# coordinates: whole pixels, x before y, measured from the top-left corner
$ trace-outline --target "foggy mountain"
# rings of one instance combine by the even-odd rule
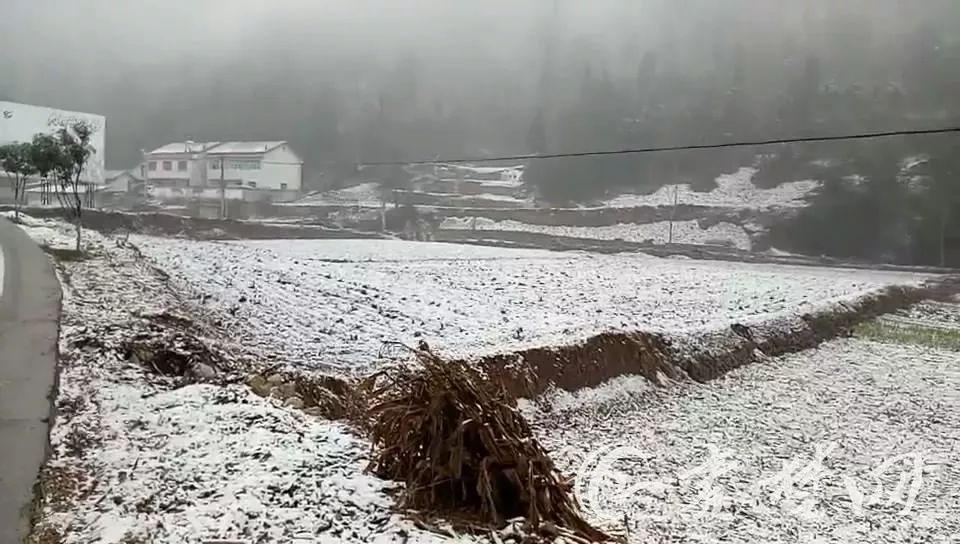
[[[596,2],[557,0],[454,2],[443,0],[282,0],[270,3],[242,0],[116,2],[112,0],[7,0],[0,15],[0,98],[104,114],[108,118],[107,159],[110,168],[131,167],[139,161],[140,151],[178,140],[288,139],[306,160],[308,185],[348,175],[353,162],[448,156],[555,152],[906,128],[945,124],[960,111],[960,43],[953,31],[960,22],[960,7],[952,0],[871,0],[779,2],[764,0],[607,0]],[[598,187],[641,184],[672,173],[708,183],[719,172],[751,161],[753,149],[731,154],[702,153],[679,160],[609,160],[600,166],[585,161],[572,171],[600,179],[598,185],[571,178],[558,193],[574,197]],[[559,161],[546,167],[548,177],[570,168]],[[693,170],[673,173],[677,161]]]

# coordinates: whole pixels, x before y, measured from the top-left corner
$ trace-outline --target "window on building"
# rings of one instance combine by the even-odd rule
[[[251,182],[247,182],[248,187],[252,188],[256,188],[257,187],[257,183],[253,181],[249,181]]]
[[[163,170],[166,171],[171,171],[172,169],[172,161],[163,161],[162,166]]]
[[[151,171],[156,171],[157,169],[157,161],[150,161],[148,165],[148,169]]]
[[[210,168],[214,170],[220,170],[220,161],[216,160],[212,160],[211,162],[210,160]]]
[[[280,185],[280,189],[284,191],[287,190],[288,186],[288,184],[286,183],[281,183]]]
[[[187,161],[178,161],[177,167],[178,171],[186,171],[187,169]]]
[[[261,160],[243,159],[245,160],[231,160],[226,163],[227,169],[238,170],[259,170],[261,167]]]

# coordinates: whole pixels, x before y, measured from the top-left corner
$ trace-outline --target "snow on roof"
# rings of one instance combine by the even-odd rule
[[[442,166],[449,168],[458,169],[479,174],[493,174],[511,171],[521,171],[524,169],[524,165],[507,166],[493,166],[483,167],[458,164],[443,164]]]
[[[148,153],[149,155],[164,154],[176,154],[206,152],[211,155],[244,154],[257,154],[266,152],[286,144],[286,141],[241,141],[219,142],[175,142],[167,144]]]
[[[286,144],[286,141],[238,141],[234,142],[224,142],[208,150],[209,154],[213,155],[224,154],[263,153],[271,150]]]
[[[125,174],[128,174],[135,179],[141,179],[139,168],[135,168],[123,170],[104,170],[104,180],[112,180],[121,176]]]
[[[194,152],[202,152],[220,144],[220,142],[173,142],[160,147],[149,152],[150,155],[157,154],[168,154]]]

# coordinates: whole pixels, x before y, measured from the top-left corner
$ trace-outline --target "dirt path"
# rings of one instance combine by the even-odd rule
[[[828,542],[955,542],[960,530],[960,370],[958,353],[910,345],[878,343],[856,338],[830,342],[820,348],[743,368],[706,384],[690,383],[657,390],[633,377],[608,386],[558,398],[554,414],[538,414],[540,434],[564,470],[575,472],[582,483],[598,476],[594,462],[582,463],[588,452],[607,446],[629,447],[612,453],[627,482],[650,482],[622,499],[610,498],[625,485],[598,485],[598,500],[588,504],[596,514],[630,526],[632,542]],[[843,477],[849,477],[867,497],[876,489],[870,472],[888,460],[916,452],[922,453],[922,483],[911,511],[903,514],[904,504],[885,504],[902,474],[911,473],[913,458],[905,458],[885,472],[882,504],[864,505],[858,516]],[[825,454],[821,467],[805,485],[780,485],[768,480],[794,459],[793,476],[813,463],[819,447]],[[685,472],[707,467],[718,470],[715,482]],[[718,491],[719,513],[704,507],[711,491]]]

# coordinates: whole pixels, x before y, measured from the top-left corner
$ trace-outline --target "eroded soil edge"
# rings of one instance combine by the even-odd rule
[[[490,376],[501,382],[517,396],[534,397],[554,387],[571,392],[584,388],[593,387],[622,375],[641,375],[656,384],[663,385],[673,380],[686,378],[701,382],[712,380],[734,369],[767,358],[811,349],[826,341],[851,334],[855,326],[881,315],[897,311],[925,299],[940,299],[960,291],[960,277],[948,277],[931,281],[919,287],[892,286],[848,302],[836,303],[826,309],[800,315],[782,317],[750,325],[735,323],[722,330],[678,337],[646,332],[613,332],[596,335],[579,344],[560,347],[543,347],[485,357],[479,361]]]

